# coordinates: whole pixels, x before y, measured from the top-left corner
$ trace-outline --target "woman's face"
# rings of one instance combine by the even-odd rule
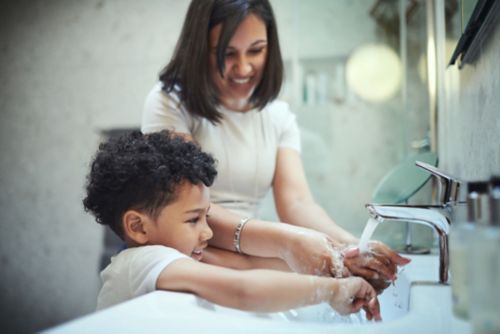
[[[252,107],[249,103],[249,99],[257,85],[260,83],[266,63],[267,55],[267,33],[265,23],[256,15],[250,14],[242,21],[229,43],[225,55],[225,69],[222,77],[217,67],[216,53],[222,26],[220,24],[212,28],[209,35],[209,40],[210,54],[209,58],[210,74],[213,81],[219,94],[219,98],[222,105],[231,110],[240,111],[246,111]]]

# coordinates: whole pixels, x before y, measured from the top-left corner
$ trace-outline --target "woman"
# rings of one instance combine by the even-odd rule
[[[387,285],[386,281],[395,278],[396,266],[406,264],[408,260],[400,256],[381,243],[372,243],[372,252],[361,255],[351,251],[344,260],[346,247],[357,244],[358,240],[333,222],[327,214],[314,200],[306,180],[300,155],[300,139],[297,123],[287,104],[276,100],[282,84],[283,68],[276,24],[271,6],[267,0],[192,0],[173,57],[160,76],[160,81],[147,96],[142,119],[142,131],[146,133],[169,129],[199,143],[203,150],[212,154],[218,161],[218,177],[211,189],[212,205],[209,222],[215,234],[210,246],[261,257],[276,257],[282,259],[293,270],[305,273],[344,275],[350,272],[370,280],[380,289]],[[277,212],[281,221],[289,224],[272,224],[257,219],[259,202],[272,187]],[[227,256],[214,250],[214,262],[218,255]],[[248,224],[246,217],[252,217]]]

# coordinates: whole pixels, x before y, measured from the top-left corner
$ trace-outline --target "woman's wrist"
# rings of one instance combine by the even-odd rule
[[[233,240],[233,244],[234,248],[237,253],[243,253],[241,249],[241,236],[243,229],[246,224],[250,219],[251,218],[246,217],[242,217],[244,218],[241,218],[238,224],[235,229]]]
[[[239,248],[242,253],[255,256],[277,258],[285,261],[286,253],[293,242],[292,240],[294,233],[288,228],[284,226],[285,224],[259,220],[252,218],[243,224],[239,233]],[[232,251],[237,251],[235,246],[236,238],[236,232],[243,219],[239,218],[239,224],[232,229]]]
[[[304,231],[299,227],[285,223],[277,223],[275,226],[278,234],[275,238],[277,247],[277,256],[285,262],[289,263],[291,257],[295,256],[296,252],[304,248],[301,246],[304,241]]]

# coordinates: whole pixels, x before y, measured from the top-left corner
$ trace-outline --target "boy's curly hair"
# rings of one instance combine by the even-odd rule
[[[145,135],[137,131],[115,138],[101,144],[92,163],[90,172],[87,177],[86,192],[87,196],[83,201],[85,211],[90,212],[94,215],[98,223],[109,226],[115,233],[123,239],[122,216],[128,210],[133,209],[143,211],[156,220],[162,208],[176,198],[176,191],[179,185],[186,181],[196,185],[201,183],[210,187],[217,173],[214,159],[208,154],[203,152],[197,145],[178,136],[169,131],[164,131]]]

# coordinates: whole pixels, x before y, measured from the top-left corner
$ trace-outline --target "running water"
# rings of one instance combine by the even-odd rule
[[[367,249],[368,245],[368,242],[373,234],[379,222],[373,218],[369,218],[360,238],[359,247],[361,253],[365,252],[369,249]]]

